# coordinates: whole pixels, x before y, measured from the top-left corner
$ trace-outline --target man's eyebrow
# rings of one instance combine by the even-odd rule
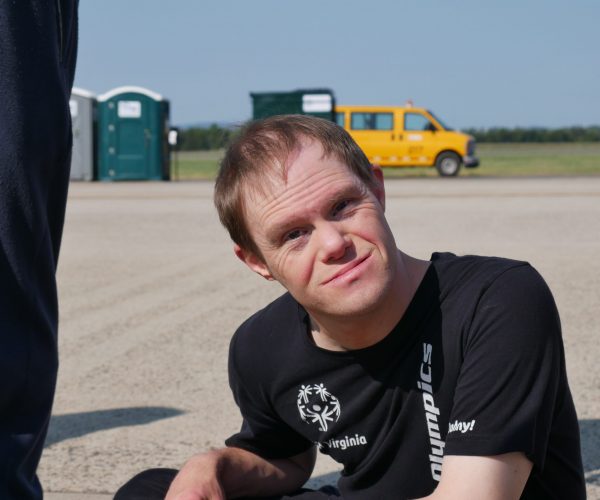
[[[345,185],[331,195],[329,199],[329,203],[334,203],[344,198],[349,196],[353,196],[362,195],[366,193],[368,189],[363,183],[359,182],[353,182]]]
[[[294,214],[289,217],[282,218],[274,221],[266,231],[265,233],[267,238],[269,242],[274,243],[278,243],[281,238],[287,231],[291,230],[296,227],[303,225],[304,221],[302,217],[301,217]]]

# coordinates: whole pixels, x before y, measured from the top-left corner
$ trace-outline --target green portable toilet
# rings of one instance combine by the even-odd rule
[[[269,116],[285,114],[303,114],[321,117],[333,121],[335,120],[335,100],[333,92],[328,89],[299,89],[288,92],[254,92],[250,94],[252,99],[253,109],[253,119],[258,119],[265,118]]]
[[[170,167],[169,162],[169,148],[167,140],[169,125],[169,103],[160,95],[143,87],[127,86],[114,89],[98,97],[98,179],[103,181],[122,180],[168,180]]]

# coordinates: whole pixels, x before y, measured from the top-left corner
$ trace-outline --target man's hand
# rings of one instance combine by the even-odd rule
[[[310,476],[315,463],[316,449],[312,448],[303,453],[290,458],[269,460],[260,457],[248,451],[236,448],[223,448],[192,457],[183,467],[173,481],[167,493],[166,500],[224,500],[229,497],[250,496],[269,496],[289,493],[301,487]]]

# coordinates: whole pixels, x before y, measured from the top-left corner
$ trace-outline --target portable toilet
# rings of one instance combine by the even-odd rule
[[[95,128],[96,96],[92,93],[86,90],[74,87],[71,94],[69,104],[72,122],[73,144],[71,160],[70,180],[77,180],[90,181],[94,179],[95,167],[94,157],[95,149]]]
[[[170,162],[169,147],[167,142],[169,126],[169,102],[156,92],[141,87],[127,86],[114,89],[98,97],[98,180],[169,180]]]
[[[253,119],[258,119],[265,118],[269,116],[285,114],[303,114],[321,117],[335,122],[335,100],[333,92],[329,89],[322,88],[320,89],[302,89],[286,92],[254,92],[250,94],[252,99],[253,109]]]

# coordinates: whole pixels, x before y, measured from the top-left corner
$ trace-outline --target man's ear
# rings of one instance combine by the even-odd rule
[[[375,184],[373,188],[373,192],[377,198],[385,212],[385,195],[384,180],[382,168],[379,165],[373,164],[371,165],[375,180]]]
[[[264,278],[270,281],[275,279],[270,272],[270,271],[262,259],[257,256],[252,252],[242,249],[238,244],[234,244],[234,252],[237,257],[243,262],[254,272],[258,274]]]

